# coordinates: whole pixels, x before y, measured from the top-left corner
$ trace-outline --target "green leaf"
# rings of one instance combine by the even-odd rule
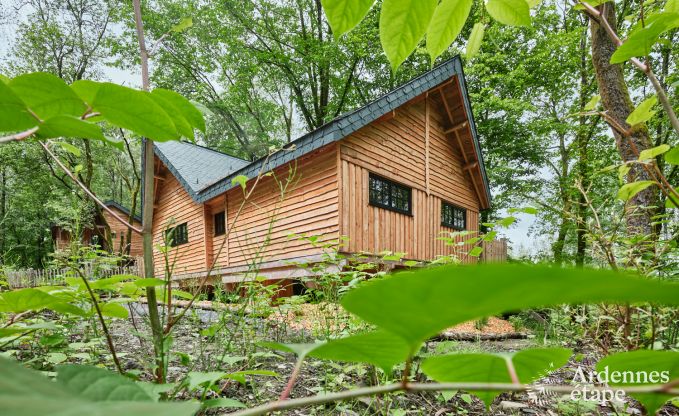
[[[0,82],[5,83],[3,84],[8,84],[10,82],[10,78],[7,77],[7,76],[0,74]]]
[[[485,31],[485,24],[479,22],[474,25],[466,46],[466,50],[465,55],[468,60],[476,55],[480,49]]]
[[[63,353],[57,352],[53,352],[55,353],[51,353],[47,354],[47,361],[52,364],[59,364],[67,360],[68,357]]]
[[[100,309],[103,316],[113,317],[116,318],[125,319],[129,317],[128,309],[121,305],[117,303],[106,303],[100,305]]]
[[[156,278],[142,278],[134,281],[133,283],[138,287],[163,286],[166,285],[166,281],[162,279]]]
[[[53,304],[59,302],[59,299],[35,288],[27,288],[25,289],[15,290],[2,293],[0,296],[0,312],[6,312],[19,313],[27,311],[35,311],[47,308]]]
[[[365,16],[373,5],[374,0],[321,0],[322,5],[329,23],[336,39],[356,26]]]
[[[639,181],[626,184],[621,187],[618,192],[617,198],[623,201],[627,201],[633,197],[637,194],[650,186],[654,185],[656,182],[648,180],[646,181]]]
[[[381,328],[402,337],[414,348],[428,338],[453,325],[508,311],[568,303],[627,302],[654,302],[672,305],[679,304],[679,284],[645,279],[629,274],[601,270],[558,268],[508,264],[486,264],[473,266],[447,266],[415,271],[404,271],[386,278],[368,281],[344,296],[341,303],[348,311]]]
[[[486,9],[492,18],[506,25],[517,26],[530,26],[531,22],[530,11],[528,4],[525,0],[489,0],[486,5]]]
[[[428,27],[427,32],[426,46],[432,62],[444,51],[448,48],[451,43],[455,40],[460,33],[465,23],[470,12],[473,0],[442,0],[435,10]]]
[[[390,373],[391,368],[398,363],[404,362],[412,352],[408,344],[401,338],[385,331],[375,331],[328,341],[308,353],[312,357],[338,361],[353,362],[361,362],[373,364],[383,369],[386,373]]]
[[[638,124],[642,123],[648,120],[654,116],[657,112],[650,109],[657,103],[657,96],[653,96],[640,103],[627,118],[626,121],[630,126],[634,126]]]
[[[157,88],[152,91],[152,94],[161,97],[172,104],[181,114],[190,126],[203,132],[205,132],[206,128],[205,121],[202,113],[187,99],[181,95],[173,91],[161,88]]]
[[[574,7],[575,10],[585,10],[585,7],[581,3],[585,3],[593,7],[595,7],[608,2],[613,1],[611,0],[580,0]]]
[[[104,141],[106,140],[102,132],[100,127],[95,124],[70,116],[63,115],[59,115],[50,118],[41,124],[37,133],[39,137],[48,138],[64,137],[81,138],[87,138],[96,139]]]
[[[13,132],[28,129],[37,125],[39,121],[29,113],[27,106],[10,88],[6,83],[0,81],[0,132]]]
[[[594,95],[590,100],[584,107],[583,110],[586,111],[591,111],[595,109],[600,101],[601,97],[600,95]]]
[[[81,152],[79,148],[66,142],[58,142],[56,143],[66,151],[76,156],[76,157],[80,157],[81,156]]]
[[[191,126],[177,107],[175,107],[173,103],[167,100],[159,94],[153,94],[149,93],[148,96],[152,99],[169,115],[177,130],[181,135],[188,138],[193,141],[195,140],[194,132]]]
[[[664,384],[679,379],[679,352],[667,351],[639,350],[614,354],[604,358],[597,363],[596,370],[601,376],[604,371],[608,378],[608,383],[612,386],[657,385]],[[659,408],[673,396],[665,394],[642,394],[635,393],[629,394],[643,404],[649,415],[654,415]],[[633,381],[630,377],[630,372],[636,377]],[[614,380],[612,379],[615,374],[620,375]]]
[[[65,365],[57,367],[57,379],[64,388],[83,397],[93,401],[152,401],[151,397],[146,393],[144,389],[125,377],[102,368],[78,365]]]
[[[672,13],[678,13],[679,15],[679,0],[668,0],[665,5],[664,10],[665,12]]]
[[[666,154],[665,152],[664,158],[665,162],[666,162],[673,165],[679,165],[679,146],[677,146],[669,150]]]
[[[34,324],[26,325],[20,323],[8,327],[0,328],[0,338],[2,338],[34,331],[42,329],[55,329],[58,327],[52,322],[42,322]]]
[[[51,74],[40,72],[35,72],[18,76],[10,81],[9,86],[22,100],[30,109],[34,113],[43,120],[59,115],[81,116],[85,111],[87,107],[74,91],[60,78]]]
[[[170,30],[170,31],[178,33],[182,32],[193,26],[193,24],[192,17],[185,17],[187,18],[182,18],[178,24],[173,26]]]
[[[673,13],[659,13],[654,16],[655,18],[645,27],[638,30],[634,31],[622,45],[618,47],[611,57],[610,62],[612,64],[622,63],[633,57],[649,56],[653,46],[657,41],[660,35],[679,26],[679,14]]]
[[[236,184],[240,185],[243,190],[245,190],[248,179],[247,176],[243,175],[238,175],[232,179],[232,185],[236,185]]]
[[[243,403],[237,400],[228,398],[218,398],[214,399],[211,399],[203,401],[203,409],[220,408],[246,408],[247,406]]]
[[[431,19],[438,2],[437,0],[383,0],[379,26],[380,32],[380,40],[384,51],[394,71],[398,68],[403,61],[414,51],[426,32]]]
[[[98,89],[92,105],[95,111],[100,112],[105,119],[111,123],[157,141],[175,140],[179,138],[173,121],[160,106],[144,92],[110,83],[101,83]]]
[[[473,382],[512,383],[507,361],[510,360],[514,367],[520,383],[528,384],[542,377],[566,364],[572,352],[563,348],[546,348],[542,349],[527,349],[507,357],[491,354],[458,354],[429,357],[422,364],[422,369],[424,373],[433,379],[440,382]],[[489,406],[500,391],[471,391]]]
[[[650,160],[655,158],[660,155],[665,153],[670,150],[670,146],[666,144],[662,144],[662,145],[641,151],[638,160],[643,161]]]
[[[225,372],[189,372],[187,376],[188,386],[189,390],[193,390],[199,387],[203,386],[203,387],[211,385],[226,377],[229,374]]]
[[[78,97],[86,103],[91,106],[93,104],[98,90],[101,85],[101,83],[96,82],[88,80],[78,80],[71,84],[71,89],[75,92]]]
[[[472,257],[477,257],[481,255],[483,251],[483,248],[479,246],[475,246],[469,251],[468,255]]]
[[[71,416],[85,415],[92,416],[108,416],[115,414],[130,416],[191,416],[199,409],[199,404],[186,402],[180,403],[156,403],[152,401],[130,401],[139,397],[136,391],[126,388],[131,381],[107,370],[82,366],[64,366],[58,368],[56,382],[52,381],[37,372],[24,368],[20,364],[0,357],[0,408],[4,416],[48,415]],[[82,375],[92,369],[97,370],[96,377],[88,378]],[[68,367],[76,367],[78,370],[61,370]],[[105,384],[103,388],[93,388],[91,384],[99,386]],[[91,381],[88,385],[82,381],[86,379]]]

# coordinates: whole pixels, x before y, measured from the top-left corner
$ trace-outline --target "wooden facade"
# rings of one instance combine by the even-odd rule
[[[80,239],[82,244],[97,244],[115,253],[124,253],[129,245],[129,256],[134,257],[141,257],[143,254],[142,239],[140,234],[132,232],[130,241],[128,241],[127,236],[128,227],[117,219],[107,211],[103,209],[101,217],[95,217],[93,226],[97,229],[90,227],[86,228],[80,231]],[[54,225],[52,229],[53,246],[56,251],[68,249],[71,242],[72,236],[70,231],[62,227]],[[120,217],[124,219],[128,219],[129,211],[115,202],[110,201],[105,203],[109,209],[113,211]],[[141,228],[141,222],[137,217],[133,221],[135,226]],[[110,235],[106,235],[104,223],[109,225]],[[105,247],[109,238],[112,243],[112,247]]]
[[[377,253],[388,251],[405,253],[405,259],[426,260],[453,253],[454,248],[440,240],[441,234],[456,231],[442,224],[442,202],[465,210],[466,231],[477,232],[479,228],[479,211],[489,207],[489,196],[471,120],[464,100],[462,84],[456,75],[400,105],[338,140],[322,145],[286,163],[273,167],[270,174],[259,179],[251,178],[244,189],[237,185],[201,202],[167,162],[156,156],[156,184],[154,214],[154,245],[162,245],[167,228],[186,223],[188,241],[169,250],[167,254],[175,278],[202,277],[214,265],[213,275],[228,283],[242,280],[255,263],[259,274],[271,279],[297,278],[307,273],[290,262],[319,260],[322,252],[317,243],[348,239],[340,250],[349,253]],[[371,173],[411,189],[410,213],[403,213],[379,207],[370,202],[368,181]],[[223,211],[228,235],[215,235],[215,215]],[[156,273],[164,274],[165,255],[157,250],[154,257]],[[316,245],[294,236],[296,235],[317,236]]]

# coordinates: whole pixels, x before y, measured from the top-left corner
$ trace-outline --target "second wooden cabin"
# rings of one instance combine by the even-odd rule
[[[337,241],[345,235],[347,240],[341,251],[349,253],[404,252],[407,259],[430,260],[455,250],[439,239],[442,233],[465,230],[479,231],[479,211],[490,207],[490,193],[459,57],[454,58],[366,105],[303,136],[269,157],[252,162],[240,159],[193,144],[181,142],[157,143],[155,149],[155,199],[153,221],[154,246],[162,246],[168,239],[172,246],[167,255],[174,265],[173,278],[201,278],[215,264],[213,276],[225,283],[242,281],[254,262],[259,263],[257,274],[273,280],[299,277],[307,272],[292,263],[320,261],[323,250],[317,243]],[[158,276],[164,273],[165,256],[157,249],[154,261]],[[306,239],[292,238],[292,234],[314,236],[315,245]],[[281,189],[290,177],[295,177],[282,194]],[[273,172],[257,182],[257,175]],[[224,242],[227,229],[233,224],[233,228]],[[252,191],[248,199],[243,205],[244,195]]]

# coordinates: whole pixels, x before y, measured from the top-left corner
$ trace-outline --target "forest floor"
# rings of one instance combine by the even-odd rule
[[[307,307],[292,313],[282,312],[261,317],[200,308],[194,309],[175,331],[171,350],[181,352],[172,357],[168,371],[169,381],[181,380],[189,371],[219,371],[266,370],[275,372],[278,376],[252,376],[245,385],[232,380],[222,381],[218,392],[208,392],[207,397],[235,399],[249,406],[276,400],[284,389],[295,363],[293,354],[276,352],[259,346],[257,342],[270,341],[291,343],[312,342],[322,337],[318,332],[318,322],[307,322],[319,309]],[[639,405],[632,398],[620,403],[600,403],[573,400],[569,397],[543,393],[538,388],[532,393],[505,393],[497,397],[489,409],[476,397],[464,392],[394,394],[384,398],[367,398],[278,413],[288,415],[485,415],[642,415]],[[307,358],[290,398],[304,397],[331,391],[337,391],[389,381],[384,375],[363,364],[343,364]],[[136,334],[147,333],[142,320],[138,315],[133,326],[129,320],[117,320],[112,329],[125,369],[134,371],[149,367],[151,346],[149,340]],[[525,348],[545,345],[532,337],[528,339],[516,339],[464,341],[439,340],[426,343],[421,355],[434,350],[437,354],[451,352],[514,352]],[[591,371],[599,356],[590,350],[561,341],[558,345],[573,348],[579,353],[565,367],[538,381],[535,385],[570,384],[578,366]],[[485,330],[478,330],[475,323],[464,324],[446,332],[477,334],[495,331],[510,331],[511,324],[501,319],[491,317]],[[667,405],[658,414],[662,416],[679,416],[679,409]],[[238,409],[211,409],[208,414],[226,414]],[[209,328],[215,329],[214,336],[204,331]],[[336,326],[329,330],[335,332]]]

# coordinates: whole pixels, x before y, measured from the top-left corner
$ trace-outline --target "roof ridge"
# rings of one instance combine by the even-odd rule
[[[249,160],[240,158],[212,148],[188,141],[184,141],[180,140],[179,142],[185,144],[189,144],[200,148],[206,150],[216,153],[223,156],[227,156],[235,159],[249,163],[252,162]]]

